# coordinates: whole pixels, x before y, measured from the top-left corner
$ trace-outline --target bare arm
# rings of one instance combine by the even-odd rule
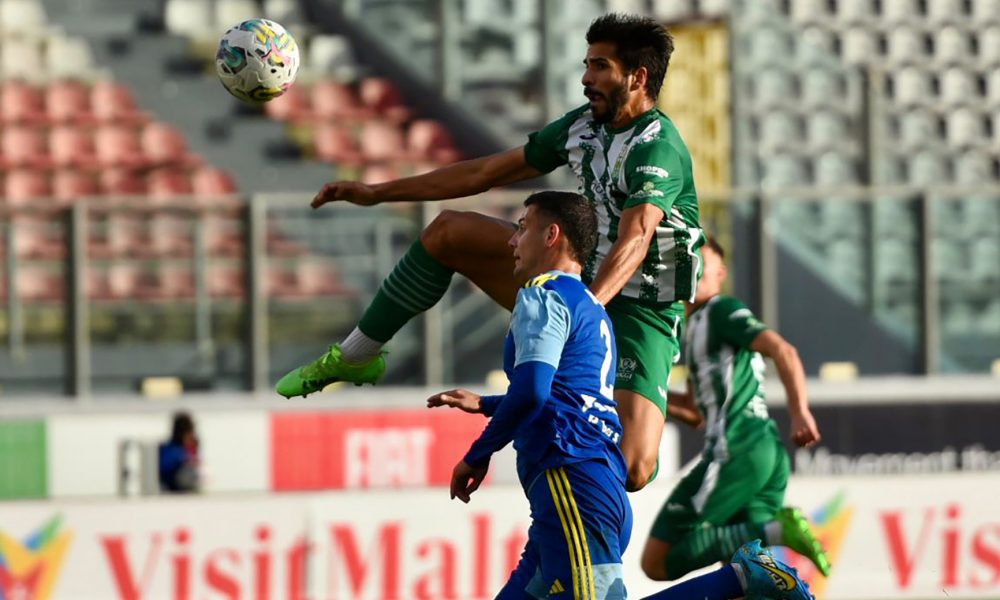
[[[702,415],[695,404],[689,387],[684,393],[671,391],[668,394],[667,415],[669,419],[684,423],[696,429],[701,428],[704,424],[704,420]]]
[[[484,157],[458,162],[427,173],[372,185],[354,181],[337,181],[326,184],[312,201],[313,209],[332,201],[345,201],[360,205],[372,205],[385,202],[420,201],[442,200],[474,195],[496,187],[535,177],[542,174],[526,162],[523,146],[514,149]]]
[[[791,424],[791,434],[794,442],[800,446],[811,446],[818,442],[821,436],[810,410],[807,397],[805,372],[796,348],[776,332],[767,330],[756,336],[750,345],[750,349],[772,359],[786,392]]]
[[[618,229],[618,237],[612,246],[608,255],[601,265],[590,286],[591,290],[601,303],[606,305],[614,296],[618,294],[647,255],[652,237],[657,226],[664,216],[663,210],[652,204],[642,204],[623,210]]]

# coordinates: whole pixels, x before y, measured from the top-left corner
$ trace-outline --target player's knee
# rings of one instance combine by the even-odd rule
[[[442,210],[423,231],[421,235],[421,241],[424,247],[431,256],[440,261],[446,262],[451,252],[455,251],[457,233],[462,224],[463,216],[462,212],[451,210]]]
[[[657,581],[668,581],[670,578],[666,566],[666,556],[658,552],[651,552],[647,550],[643,554],[641,560],[641,567],[645,575],[652,580]]]

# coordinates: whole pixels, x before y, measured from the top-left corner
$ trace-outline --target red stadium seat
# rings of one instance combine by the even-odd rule
[[[325,120],[360,119],[372,117],[374,112],[362,106],[352,91],[348,86],[332,81],[318,81],[312,88],[311,95],[313,114],[316,119]]]
[[[212,298],[237,298],[245,296],[246,290],[245,275],[240,265],[234,262],[224,262],[214,261],[209,263],[206,275],[209,294]]]
[[[433,120],[421,119],[411,123],[407,132],[407,146],[411,154],[418,159],[427,159],[440,163],[449,163],[457,161],[460,157],[460,153],[456,150],[450,134],[442,123]]]
[[[27,169],[19,169],[7,172],[4,183],[4,187],[8,205],[15,206],[26,205],[30,202],[51,197],[51,189],[49,180],[44,172]]]
[[[49,130],[49,147],[51,159],[54,165],[58,167],[91,167],[97,164],[97,158],[93,139],[90,133],[82,127],[70,125],[61,125]]]
[[[317,160],[336,163],[349,166],[360,166],[365,160],[351,135],[345,127],[332,123],[321,123],[314,129],[314,149]]]
[[[270,118],[281,121],[291,121],[308,120],[311,116],[311,105],[309,89],[299,85],[294,85],[281,96],[265,104],[265,113]]]
[[[138,134],[134,128],[123,125],[107,125],[99,128],[95,135],[95,147],[100,164],[107,167],[117,167],[140,168],[147,164],[146,158],[143,154]]]
[[[146,224],[140,216],[123,212],[113,212],[107,217],[106,226],[106,244],[101,247],[100,255],[115,257],[147,257],[152,255],[151,245]]]
[[[79,82],[71,81],[60,81],[47,86],[45,93],[45,101],[48,119],[55,123],[93,123],[94,117],[90,110],[90,98],[88,88]]]
[[[404,103],[402,95],[396,86],[390,80],[383,78],[366,78],[360,82],[359,94],[363,106],[369,109],[377,116],[381,118],[387,118],[396,122],[402,122],[408,120],[412,114],[409,108]]]
[[[145,271],[141,265],[133,262],[116,262],[109,268],[108,282],[109,296],[113,299],[147,299],[152,296],[153,289],[148,272]]]
[[[314,297],[335,295],[347,293],[347,289],[343,286],[340,275],[335,266],[328,260],[305,260],[296,261],[296,277],[298,284],[298,290],[303,296]]]
[[[148,179],[148,193],[151,198],[161,200],[192,195],[193,189],[190,180],[185,172],[174,168],[162,168],[151,173]]]
[[[56,199],[66,201],[74,201],[85,197],[96,196],[99,192],[99,188],[96,181],[90,174],[81,171],[64,169],[55,172],[53,178],[53,194]]]
[[[14,231],[14,253],[18,258],[37,259],[49,259],[60,258],[65,255],[65,245],[59,235],[58,225],[41,216],[35,215],[31,216],[15,216],[12,220]]]
[[[23,167],[44,168],[50,165],[51,161],[48,155],[47,140],[41,128],[23,125],[16,125],[6,128],[2,133],[2,151],[4,164],[9,167]]]
[[[144,180],[135,171],[124,168],[111,168],[100,171],[100,187],[104,194],[114,196],[141,196],[146,194],[146,185]]]
[[[158,298],[171,299],[190,298],[194,296],[195,290],[194,272],[189,265],[175,264],[162,264],[156,272],[157,280],[156,294]]]
[[[91,90],[91,105],[94,116],[98,121],[105,123],[117,123],[134,124],[148,120],[147,116],[137,109],[132,94],[124,85],[108,81],[102,81],[94,84]]]
[[[381,183],[395,179],[399,177],[400,173],[398,169],[391,165],[382,165],[377,164],[366,167],[362,173],[360,180],[366,184],[372,184]]]
[[[65,279],[60,273],[45,266],[21,263],[16,275],[17,285],[17,296],[24,301],[58,301],[65,299]]]
[[[153,166],[161,166],[174,165],[179,166],[192,164],[198,161],[187,152],[186,141],[182,132],[176,128],[166,124],[154,122],[146,125],[143,129],[141,136],[141,143],[145,156]]]
[[[149,221],[150,239],[150,244],[153,253],[159,256],[170,257],[184,257],[192,255],[193,245],[192,226],[191,219],[177,214],[161,213],[155,213]]]
[[[42,96],[38,89],[22,82],[12,81],[5,81],[4,85],[0,86],[0,117],[4,123],[18,123],[37,124],[46,121]]]
[[[392,122],[384,120],[372,120],[365,123],[360,133],[360,145],[361,151],[366,161],[375,162],[407,159],[409,156],[401,129]]]
[[[207,166],[203,166],[196,171],[192,176],[193,194],[201,196],[220,196],[231,195],[237,193],[237,187],[231,176],[225,171],[218,168]]]

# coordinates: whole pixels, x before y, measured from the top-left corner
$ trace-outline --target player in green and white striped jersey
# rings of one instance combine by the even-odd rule
[[[679,354],[678,334],[683,316],[682,301],[692,299],[700,266],[699,246],[703,243],[690,155],[673,123],[655,106],[674,46],[667,29],[651,18],[613,13],[595,20],[589,29],[582,81],[587,103],[531,135],[525,146],[490,156],[460,162],[425,174],[372,185],[347,180],[327,184],[312,202],[314,208],[336,200],[367,206],[385,202],[440,200],[474,195],[492,188],[536,177],[565,164],[577,175],[581,193],[597,207],[599,218],[600,245],[586,263],[584,280],[610,313],[617,342],[618,367],[614,393],[624,432],[621,448],[628,464],[628,488],[636,491],[654,476],[667,403],[667,384],[671,365]],[[515,225],[472,212],[443,211],[423,232],[385,281],[353,332],[320,358],[283,376],[276,391],[288,398],[315,392],[332,382],[375,383],[386,368],[381,348],[408,320],[439,302],[457,271],[510,310],[521,282],[513,276],[513,255],[507,244]]]
[[[689,310],[683,350],[689,370],[688,393],[669,395],[676,416],[694,426],[704,426],[707,444],[697,465],[678,483],[656,518],[642,555],[642,566],[647,575],[656,580],[675,580],[691,571],[728,558],[741,544],[758,538],[771,545],[785,545],[809,558],[825,576],[829,574],[829,560],[800,510],[782,507],[790,469],[788,455],[765,403],[763,381],[765,366],[763,356],[772,357],[787,394],[793,442],[801,447],[817,444],[821,435],[807,403],[804,371],[795,347],[760,322],[740,300],[720,293],[727,274],[722,248],[711,238],[702,250],[705,270]]]

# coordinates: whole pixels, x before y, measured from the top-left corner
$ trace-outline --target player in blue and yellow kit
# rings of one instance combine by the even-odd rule
[[[539,192],[525,200],[526,210],[510,242],[515,260],[515,277],[524,284],[517,296],[504,350],[504,368],[511,383],[505,395],[482,397],[462,389],[444,392],[428,398],[428,407],[450,406],[491,417],[491,421],[453,471],[450,496],[467,502],[486,476],[491,456],[512,442],[517,453],[517,472],[530,504],[532,521],[521,560],[497,598],[502,600],[532,598],[567,598],[591,600],[624,600],[626,595],[621,558],[631,536],[632,516],[625,489],[627,470],[619,445],[622,431],[613,396],[615,377],[615,342],[609,317],[600,303],[580,280],[581,263],[596,243],[596,215],[588,202],[574,193]],[[748,597],[798,600],[812,597],[792,572],[755,546],[742,547],[735,560],[745,557],[748,565],[727,567],[706,577],[719,584],[697,589],[701,597],[714,600]],[[668,590],[653,597],[659,599],[687,597]]]

